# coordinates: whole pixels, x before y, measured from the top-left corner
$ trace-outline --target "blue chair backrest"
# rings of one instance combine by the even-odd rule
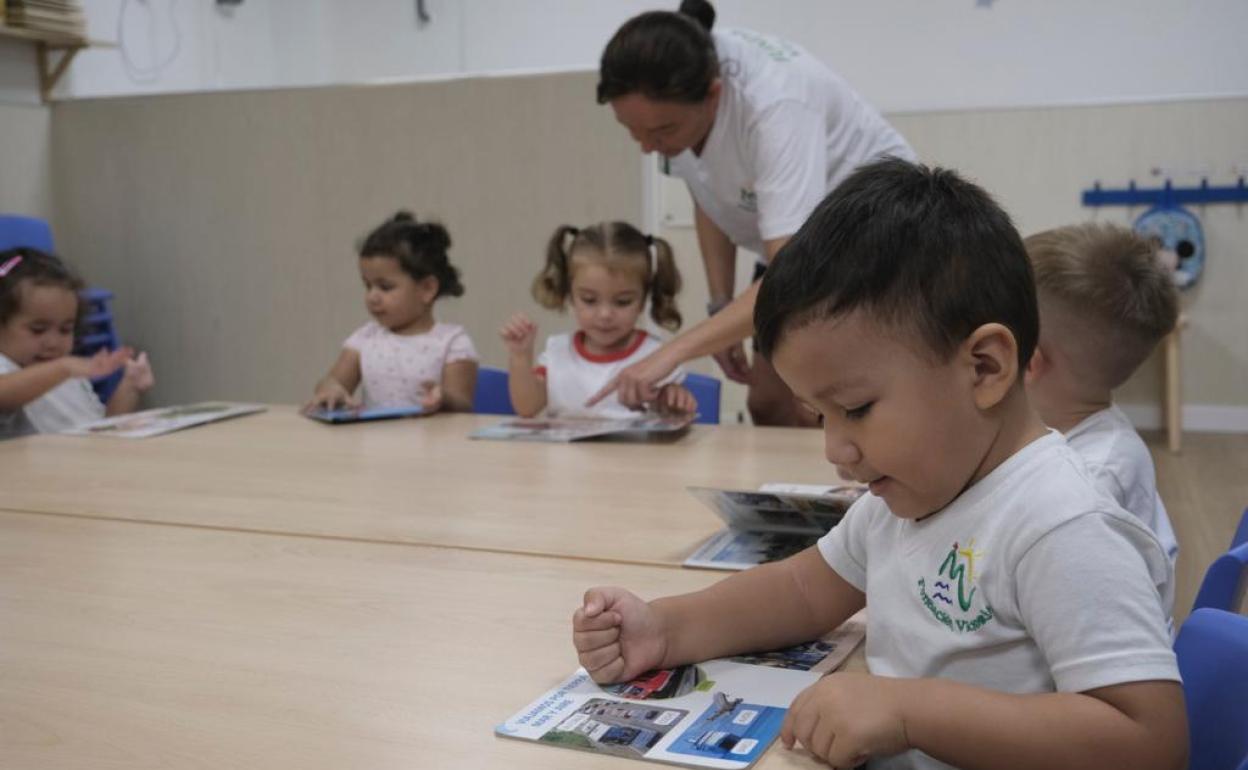
[[[4,250],[18,247],[29,247],[50,253],[54,251],[52,233],[49,225],[42,220],[36,218],[18,215],[8,215],[0,214],[0,250]]]
[[[1245,508],[1243,513],[1237,530],[1232,539],[1231,548],[1248,542],[1248,508]]]
[[[720,400],[721,382],[713,377],[692,373],[688,373],[683,384],[696,398],[698,406],[698,417],[696,422],[702,424],[720,424]]]
[[[1234,547],[1213,562],[1208,569],[1200,587],[1192,609],[1214,608],[1235,613],[1238,609],[1245,574],[1248,573],[1248,541]]]
[[[1210,608],[1194,611],[1182,626],[1174,646],[1183,683],[1190,731],[1190,770],[1248,770],[1248,617]]]
[[[473,403],[473,412],[487,414],[514,415],[515,412],[510,400],[507,371],[488,367],[479,367]]]

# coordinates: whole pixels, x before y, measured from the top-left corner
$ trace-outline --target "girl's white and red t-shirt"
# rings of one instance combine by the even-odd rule
[[[414,335],[397,335],[373,320],[350,335],[343,346],[355,350],[360,354],[362,400],[366,408],[419,405],[426,381],[441,383],[443,370],[447,364],[468,360],[475,361],[478,357],[470,338],[462,326],[446,323],[436,323],[428,332]]]
[[[547,400],[546,415],[553,417],[596,417],[625,418],[637,416],[637,412],[623,405],[614,393],[592,407],[586,407],[585,402],[623,369],[644,358],[659,348],[662,343],[658,338],[640,329],[627,348],[611,354],[596,355],[586,349],[584,332],[554,335],[547,339],[545,349],[539,357],[536,372],[546,379]],[[658,386],[683,382],[686,373],[679,366],[673,373],[659,382]]]

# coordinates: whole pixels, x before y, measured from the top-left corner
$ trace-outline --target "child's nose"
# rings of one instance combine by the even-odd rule
[[[833,420],[827,419],[825,423],[825,457],[832,464],[844,467],[852,467],[861,461],[862,456],[856,445],[845,437],[842,431],[832,424]]]

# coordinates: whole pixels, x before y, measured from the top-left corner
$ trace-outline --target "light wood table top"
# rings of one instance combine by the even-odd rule
[[[701,541],[722,527],[717,517],[684,490],[691,485],[752,489],[765,482],[834,483],[837,475],[823,457],[822,435],[818,430],[697,425],[675,442],[585,442],[560,445],[468,440],[468,433],[498,417],[460,415],[338,426],[325,426],[298,416],[292,407],[274,407],[265,413],[144,440],[40,435],[0,443],[0,507],[37,512],[382,541],[671,565],[679,564]]]
[[[560,559],[85,519],[0,511],[0,768],[253,768],[409,770],[416,768],[622,768],[620,759],[495,738],[492,728],[576,669],[570,638],[570,615],[585,587],[605,582],[624,584],[646,597],[699,588],[718,577],[705,572]],[[820,766],[804,754],[773,746],[760,763],[761,768]]]

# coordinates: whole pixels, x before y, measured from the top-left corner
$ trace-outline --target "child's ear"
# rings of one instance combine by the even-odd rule
[[[1018,348],[1013,333],[1004,325],[997,323],[987,323],[975,329],[962,345],[966,358],[973,367],[972,382],[976,406],[982,410],[991,409],[1000,403],[1019,379]]]
[[[440,287],[440,283],[437,277],[431,275],[423,278],[418,282],[418,286],[421,297],[424,302],[429,303],[433,301],[437,296]]]
[[[1051,367],[1051,360],[1038,343],[1035,348],[1032,356],[1024,373],[1024,383],[1029,386],[1047,373]]]

